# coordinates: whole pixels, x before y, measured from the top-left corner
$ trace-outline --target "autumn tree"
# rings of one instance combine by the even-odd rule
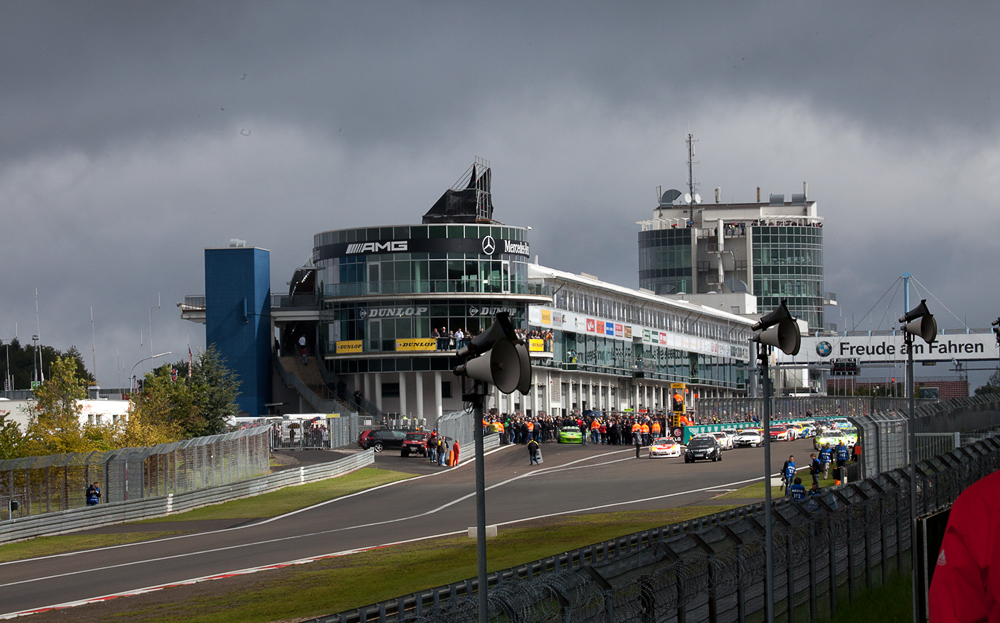
[[[7,419],[9,412],[0,410],[0,460],[12,459],[26,456],[25,452],[26,438],[17,423]]]
[[[103,436],[87,430],[80,420],[81,409],[78,401],[86,398],[87,380],[77,376],[77,363],[73,358],[58,356],[52,361],[50,376],[34,392],[35,400],[29,409],[30,419],[27,432],[27,448],[31,455],[40,455],[73,452],[82,452],[103,449],[99,441]]]

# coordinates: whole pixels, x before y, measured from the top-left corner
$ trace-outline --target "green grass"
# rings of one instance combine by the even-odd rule
[[[863,591],[858,594],[853,604],[842,603],[833,619],[825,619],[831,623],[867,623],[871,621],[882,623],[913,623],[911,575],[893,574],[886,585]]]
[[[39,538],[0,546],[0,562],[10,561],[154,539],[187,532],[183,530],[166,532],[128,532],[128,526],[132,524],[151,524],[165,522],[230,519],[247,519],[271,517],[388,483],[411,478],[412,474],[369,468],[364,468],[340,477],[286,488],[257,496],[205,507],[184,513],[123,524],[120,532],[112,534],[92,535],[65,535]]]
[[[104,620],[155,623],[181,620],[197,623],[258,623],[314,617],[346,610],[477,576],[476,541],[465,537],[451,537],[383,548],[272,572],[261,573],[235,580],[221,580],[199,585],[195,597],[181,598],[173,588],[141,597]],[[489,571],[500,570],[627,534],[684,521],[730,508],[713,506],[561,517],[535,522],[530,527],[500,528],[498,538],[488,540],[487,555]]]
[[[31,540],[6,544],[0,547],[0,562],[7,562],[29,558],[46,556],[81,550],[105,547],[181,534],[185,531],[164,531],[158,532],[87,535],[63,535],[48,537],[39,537]]]
[[[716,497],[715,499],[760,499],[765,497],[764,481],[760,481],[743,487],[737,490]],[[784,496],[785,492],[779,487],[772,487],[771,492],[772,498],[778,498]],[[827,479],[820,478],[819,483],[821,488],[833,486],[835,481],[831,478]],[[807,489],[811,486],[811,477],[807,474],[803,477],[803,483]]]
[[[319,503],[382,485],[414,477],[414,474],[371,468],[364,468],[343,476],[306,484],[288,487],[260,495],[196,509],[183,513],[146,520],[137,523],[148,523],[224,519],[247,519],[273,517]]]

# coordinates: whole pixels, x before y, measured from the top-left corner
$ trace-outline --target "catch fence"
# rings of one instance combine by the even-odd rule
[[[765,549],[763,507],[758,504],[677,525],[642,532],[489,574],[489,621],[503,622],[570,621],[577,623],[727,623],[760,620],[765,607]],[[1000,439],[986,439],[923,462],[917,468],[917,499],[911,500],[908,470],[896,470],[830,490],[803,503],[777,499],[773,508],[773,592],[775,620],[788,623],[832,617],[840,604],[852,601],[860,589],[885,584],[892,573],[910,571],[911,519],[949,506],[966,486],[1000,468]],[[470,579],[347,612],[315,619],[315,623],[408,622],[473,622],[478,620],[478,580]]]
[[[183,492],[230,483],[267,473],[269,469],[268,426],[259,426],[214,436],[202,437],[144,448],[127,448],[106,452],[75,453],[23,458],[0,461],[0,520],[78,508],[86,505],[86,490],[90,483],[98,482],[101,490],[101,504]]]

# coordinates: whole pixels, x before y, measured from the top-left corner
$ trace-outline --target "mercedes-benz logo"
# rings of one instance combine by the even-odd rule
[[[485,255],[491,255],[495,252],[496,246],[495,239],[490,235],[488,235],[482,239],[482,249]]]
[[[359,309],[358,314],[361,319],[363,319],[367,317],[368,313],[366,308],[363,308]]]

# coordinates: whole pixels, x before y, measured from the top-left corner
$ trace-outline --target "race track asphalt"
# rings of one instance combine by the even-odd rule
[[[196,534],[0,564],[0,615],[73,602],[240,570],[435,536],[462,533],[475,524],[474,461],[464,461],[456,468],[439,468],[418,457],[401,458],[396,452],[377,455],[375,467],[418,474],[415,478],[334,500],[279,517],[221,529],[215,524]],[[747,484],[763,474],[763,449],[738,449],[725,452],[722,461],[685,464],[682,459],[647,459],[645,448],[638,460],[631,446],[572,445],[544,444],[544,465],[530,466],[524,446],[503,447],[486,455],[487,523],[500,527],[550,515],[672,508],[707,503],[718,494]],[[800,466],[808,463],[810,439],[772,444],[772,473],[776,472],[788,455],[794,453]]]

